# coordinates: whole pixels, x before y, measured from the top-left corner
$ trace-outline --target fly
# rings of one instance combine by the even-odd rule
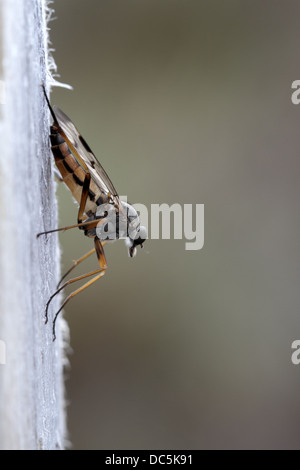
[[[73,266],[62,277],[55,291],[48,300],[45,311],[45,323],[48,323],[48,309],[53,298],[66,287],[78,281],[91,277],[91,279],[66,297],[61,306],[54,316],[53,325],[53,342],[56,338],[55,326],[58,315],[67,303],[74,297],[99,279],[104,276],[107,268],[107,263],[103,248],[105,244],[120,238],[126,238],[126,243],[128,247],[129,257],[135,257],[138,245],[142,246],[147,237],[147,229],[140,225],[139,217],[135,209],[127,203],[120,201],[118,194],[104,169],[97,159],[87,143],[67,115],[56,106],[52,107],[43,85],[44,93],[53,121],[50,131],[51,148],[57,168],[60,174],[60,179],[68,186],[79,206],[77,218],[77,224],[39,233],[37,237],[55,232],[68,230],[76,227],[84,231],[85,235],[94,240],[94,248],[83,256],[74,262]],[[99,268],[91,272],[63,282],[73,269],[93,253],[97,256]]]

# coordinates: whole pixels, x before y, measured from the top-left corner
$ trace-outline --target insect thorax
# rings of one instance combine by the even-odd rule
[[[95,229],[90,229],[85,231],[86,235],[92,237],[96,235],[101,241],[113,241],[121,238],[125,238],[129,237],[134,239],[139,229],[140,224],[139,217],[135,209],[130,205],[124,202],[121,202],[122,207],[117,207],[111,203],[103,204],[99,206],[96,212],[96,215],[90,218],[89,220],[99,219],[99,223]]]

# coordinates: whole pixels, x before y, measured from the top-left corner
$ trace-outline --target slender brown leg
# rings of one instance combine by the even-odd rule
[[[47,324],[48,320],[48,309],[51,302],[54,297],[65,288],[69,285],[80,280],[84,279],[88,277],[96,274],[105,269],[103,268],[101,268],[85,274],[72,279],[66,282],[59,288],[58,288],[54,294],[52,294],[48,301],[46,305],[45,318],[45,324]]]
[[[47,234],[56,232],[61,231],[65,231],[73,228],[82,227],[89,229],[93,228],[100,224],[106,223],[107,221],[107,219],[97,219],[93,220],[76,224],[70,226],[62,227],[60,228],[47,231],[38,233],[36,236],[38,238],[42,235],[47,235]]]
[[[96,236],[94,240],[95,245],[95,249],[100,267],[100,269],[94,271],[78,277],[68,281],[55,292],[50,298],[47,303],[46,310],[46,315],[45,313],[46,318],[45,323],[47,323],[48,319],[48,308],[50,303],[54,296],[58,294],[59,292],[72,283],[85,278],[92,275],[96,274],[96,276],[85,284],[70,294],[64,301],[60,308],[57,312],[54,318],[53,323],[53,342],[56,338],[55,331],[55,326],[57,318],[59,314],[64,307],[72,298],[92,284],[103,276],[106,272],[107,264],[103,248],[100,240]]]
[[[91,178],[90,173],[86,173],[82,190],[80,205],[78,213],[77,224],[81,224],[84,213],[85,208],[87,199],[88,198],[90,182]],[[74,260],[74,265],[67,271],[61,279],[57,286],[58,289],[62,281],[78,264],[89,256],[93,253],[94,253],[95,249],[93,249],[88,253],[78,260]]]
[[[92,250],[87,253],[77,260],[75,260],[74,259],[73,264],[69,269],[62,277],[57,285],[57,289],[59,288],[62,282],[80,263],[86,259],[95,252],[95,248],[92,249]],[[103,241],[101,243],[103,247],[107,242],[105,241]]]
[[[84,214],[86,203],[88,196],[89,192],[89,188],[91,179],[91,177],[90,173],[86,173],[83,185],[82,191],[80,204],[78,214],[77,222],[78,224],[82,223],[82,219]]]
[[[57,286],[57,290],[58,289],[62,282],[75,268],[79,264],[86,259],[95,252],[95,248],[92,249],[92,250],[87,253],[77,260],[74,260],[73,262],[73,266],[71,266],[67,272],[63,275],[59,282]]]
[[[69,295],[65,300],[60,308],[57,312],[54,318],[53,323],[53,331],[52,329],[53,335],[53,342],[56,339],[55,328],[56,321],[59,314],[66,304],[76,295],[85,289],[99,279],[105,274],[105,270],[99,269],[100,273],[88,282],[78,289]]]
[[[106,219],[99,220],[99,219],[86,222],[82,222],[82,218],[83,218],[90,187],[91,176],[89,172],[86,172],[82,190],[81,197],[78,214],[77,223],[73,225],[56,229],[43,232],[37,234],[37,238],[43,235],[60,231],[65,231],[74,228],[88,228],[90,229],[96,227],[98,224],[106,222]],[[45,94],[45,89],[44,92]]]
[[[104,246],[106,242],[101,242],[99,238],[95,236],[94,241],[96,253],[100,267],[104,269],[108,268],[107,267],[107,263],[106,258],[104,253],[103,244]]]

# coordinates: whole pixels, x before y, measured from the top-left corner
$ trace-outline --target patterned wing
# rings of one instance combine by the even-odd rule
[[[89,171],[94,182],[103,193],[110,196],[111,201],[119,206],[120,204],[119,197],[109,177],[100,163],[97,159],[85,140],[70,119],[61,109],[54,105],[53,109],[56,119],[63,137],[67,143],[79,164],[85,169]]]

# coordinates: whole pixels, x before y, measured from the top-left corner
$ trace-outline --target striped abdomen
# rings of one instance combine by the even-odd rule
[[[51,147],[54,157],[56,165],[65,183],[72,193],[78,204],[80,204],[83,185],[86,173],[84,169],[79,164],[71,152],[67,144],[55,126],[51,126],[51,131],[50,138],[52,147]],[[104,204],[108,201],[107,195],[101,191],[92,179],[90,183],[89,193],[86,205],[85,212],[89,217],[95,214],[98,206]]]

